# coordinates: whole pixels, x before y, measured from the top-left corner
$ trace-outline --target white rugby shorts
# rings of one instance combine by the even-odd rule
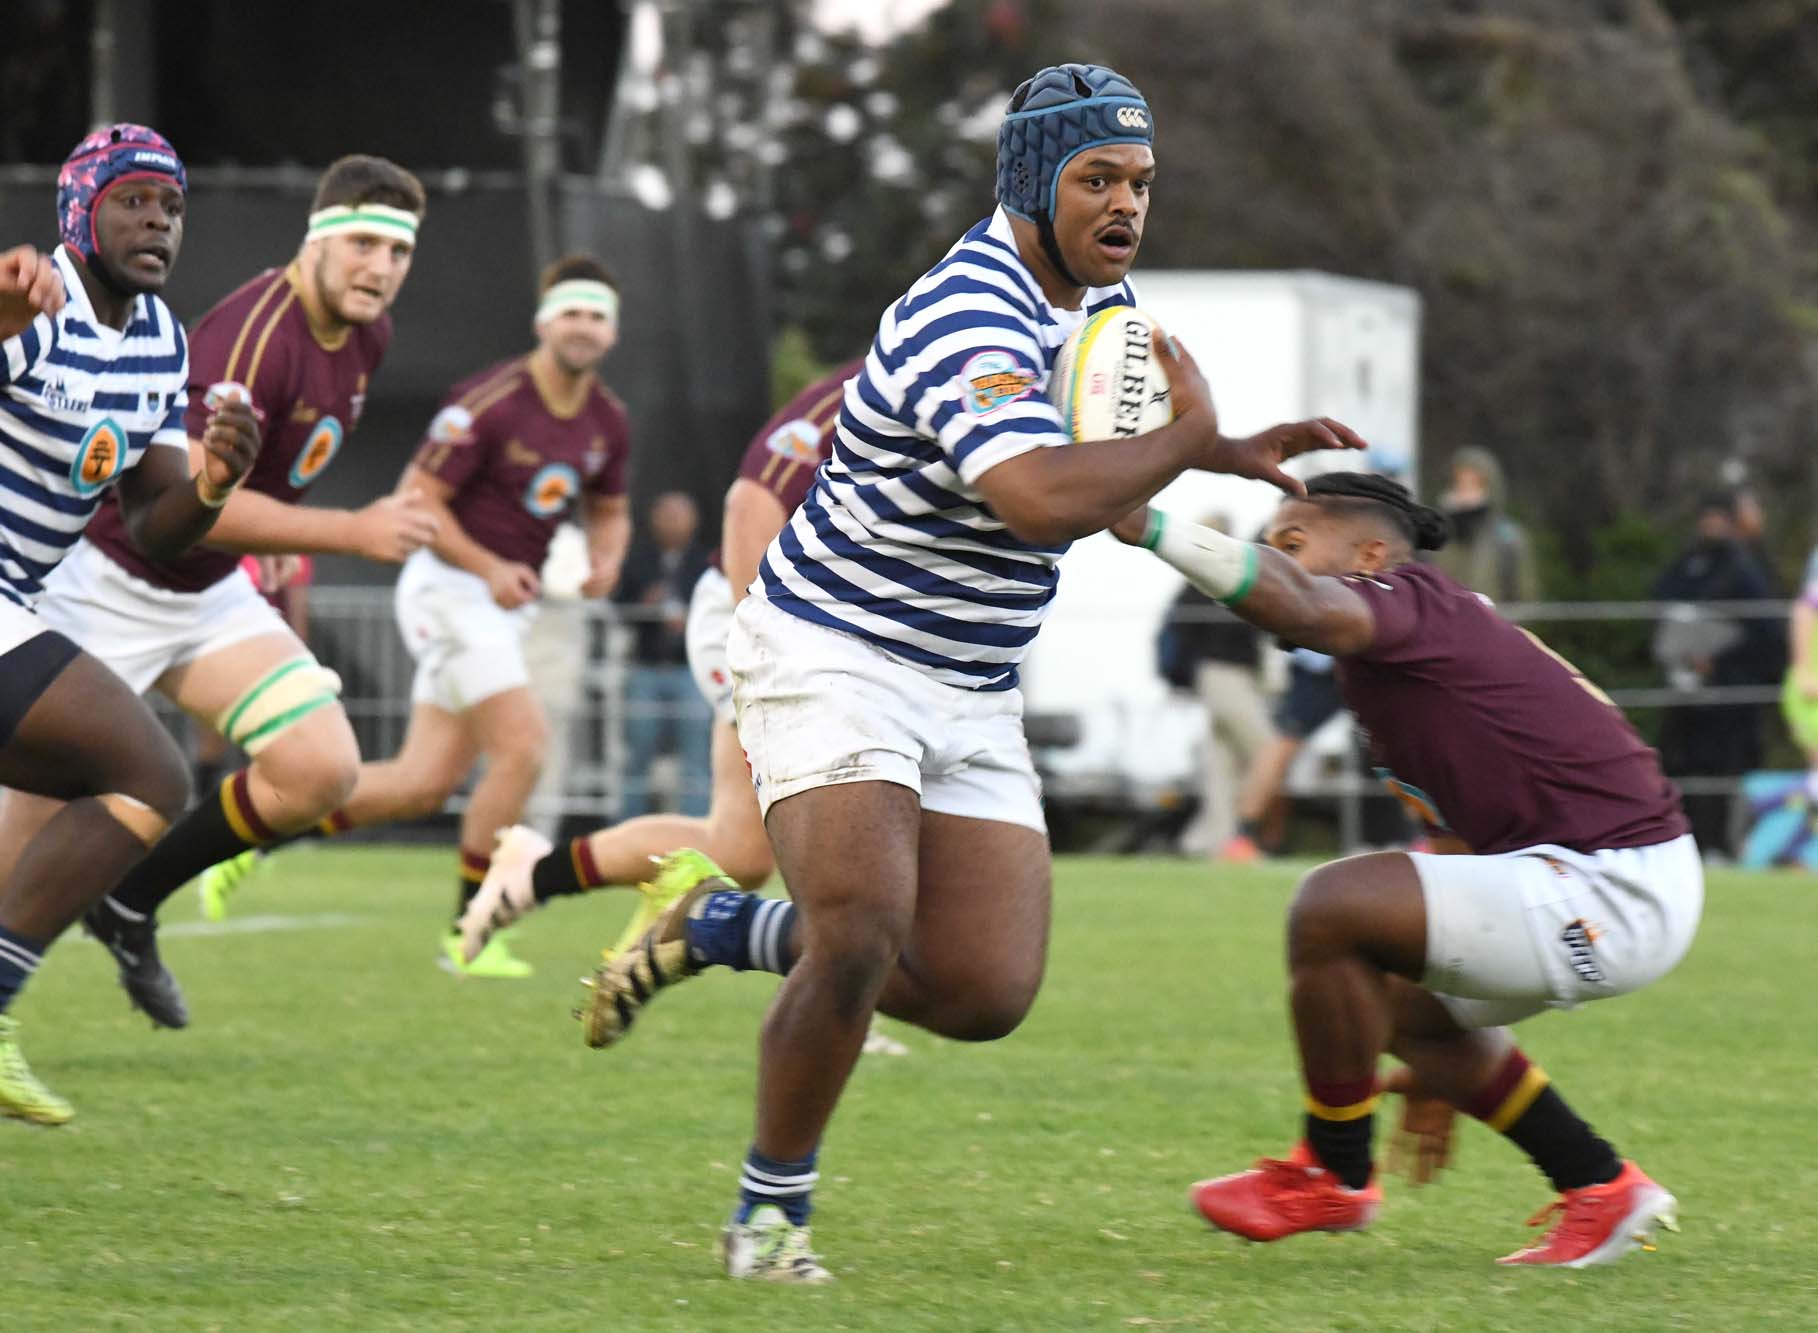
[[[403,563],[393,602],[400,632],[417,665],[411,692],[412,703],[428,703],[452,713],[461,713],[494,695],[530,684],[523,643],[537,612],[535,601],[510,611],[497,605],[484,578],[446,564],[426,548],[417,550]]]
[[[1689,834],[1657,845],[1583,853],[1547,844],[1491,856],[1410,854],[1422,884],[1427,920],[1427,969],[1423,979],[1463,1027],[1504,1026],[1549,1008],[1567,1008],[1639,989],[1669,973],[1688,952],[1700,919],[1704,895],[1703,868],[1695,841]]]
[[[734,719],[732,676],[727,662],[727,644],[734,608],[731,584],[721,570],[710,567],[702,573],[691,593],[686,621],[685,640],[687,662],[697,687],[719,722],[732,723]]]
[[[754,593],[738,604],[726,648],[733,679],[737,726],[762,811],[789,796],[815,788],[864,781],[889,781],[916,791],[924,810],[1017,824],[1046,833],[1040,789],[1022,727],[1023,702],[1019,691],[971,691],[943,684],[862,639],[794,617]]]
[[[156,587],[121,568],[100,550],[83,539],[45,581],[45,591],[36,610],[46,626],[58,630],[125,680],[135,693],[144,694],[168,670],[246,640],[269,634],[295,637],[287,623],[240,568],[202,592],[180,592]]]

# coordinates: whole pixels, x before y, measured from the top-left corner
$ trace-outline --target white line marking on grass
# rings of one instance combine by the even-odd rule
[[[204,937],[314,929],[333,929],[360,923],[370,918],[342,913],[326,913],[314,915],[256,915],[219,922],[189,921],[159,927],[160,937]]]

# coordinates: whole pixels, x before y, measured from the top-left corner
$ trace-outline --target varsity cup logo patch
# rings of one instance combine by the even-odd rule
[[[293,464],[289,479],[293,487],[304,488],[314,481],[326,468],[339,451],[343,438],[343,429],[336,418],[327,415],[316,425]]]
[[[84,497],[92,496],[117,479],[123,470],[128,449],[128,440],[122,428],[110,417],[95,424],[86,434],[78,446],[71,463],[70,480],[78,495]]]
[[[775,430],[766,438],[765,447],[771,452],[793,462],[815,464],[819,462],[819,447],[820,433],[808,420],[798,418],[787,422]]]
[[[961,369],[959,377],[965,409],[974,416],[987,416],[1030,393],[1036,385],[1036,373],[1025,366],[1010,351],[995,349],[974,354]]]
[[[533,476],[524,496],[524,505],[530,513],[540,518],[552,518],[564,512],[574,497],[580,492],[580,478],[574,468],[564,463],[548,463]]]

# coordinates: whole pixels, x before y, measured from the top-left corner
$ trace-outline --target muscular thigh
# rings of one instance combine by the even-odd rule
[[[890,782],[855,782],[807,789],[773,803],[765,822],[781,873],[799,910],[804,942],[810,948],[834,935],[880,937],[896,948],[907,938],[916,912],[918,837],[924,818],[915,791]]]
[[[180,807],[185,776],[184,764],[173,740],[144,703],[125,682],[89,654],[79,653],[54,677],[21,718],[10,739],[0,749],[0,786],[61,802],[117,790],[138,797],[175,795]]]
[[[933,812],[923,813],[918,850],[918,885],[913,932],[903,960],[906,970],[938,992],[970,993],[983,987],[1032,1001],[1044,971],[1051,916],[1051,855],[1046,835],[1025,825]]]
[[[193,718],[217,731],[222,720],[251,690],[277,668],[302,657],[314,658],[309,649],[287,628],[259,635],[209,651],[162,673],[155,686]],[[272,741],[274,747],[305,763],[313,756],[357,762],[357,745],[344,710],[337,700],[305,714]]]

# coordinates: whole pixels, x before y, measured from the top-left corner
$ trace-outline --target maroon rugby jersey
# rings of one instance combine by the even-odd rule
[[[1564,660],[1496,612],[1485,600],[1430,566],[1411,564],[1383,573],[1345,579],[1369,606],[1376,626],[1370,647],[1337,663],[1343,699],[1364,730],[1384,780],[1429,823],[1457,834],[1478,855],[1550,843],[1581,852],[1658,844],[1689,832],[1676,790],[1663,774],[1657,759],[1620,712]]]
[[[348,327],[336,346],[324,345],[310,328],[293,267],[267,270],[229,295],[204,315],[190,335],[189,405],[185,425],[191,439],[201,438],[210,412],[203,400],[210,385],[224,380],[246,384],[262,417],[260,454],[242,486],[285,502],[296,503],[329,466],[360,418],[371,378],[379,366],[392,334],[389,315],[369,325]],[[170,561],[153,561],[139,552],[127,532],[116,495],[110,494],[85,531],[86,537],[128,572],[162,589],[199,593],[234,572],[242,556],[200,546]]]
[[[863,367],[863,358],[846,363],[802,390],[761,426],[748,445],[739,465],[738,478],[751,481],[774,493],[787,516],[797,509],[811,488],[819,467],[832,451],[845,383]],[[721,566],[720,551],[716,551],[711,560],[716,568]]]
[[[608,497],[625,495],[629,439],[628,419],[622,401],[596,379],[590,381],[577,408],[550,403],[534,376],[527,356],[495,365],[455,386],[445,400],[412,462],[452,488],[448,508],[470,538],[500,558],[540,568],[555,530],[582,496]]]

